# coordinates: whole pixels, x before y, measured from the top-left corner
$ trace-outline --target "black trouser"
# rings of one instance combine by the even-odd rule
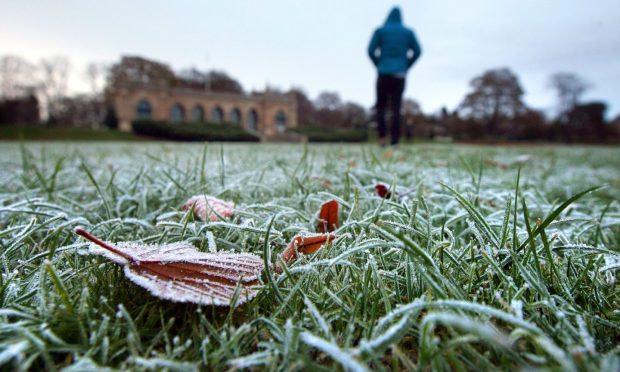
[[[386,137],[387,131],[385,117],[387,107],[389,102],[389,108],[392,113],[391,140],[391,144],[397,144],[400,136],[400,111],[405,82],[405,79],[390,75],[379,75],[376,87],[377,95],[376,112],[377,116],[378,132],[380,138]]]

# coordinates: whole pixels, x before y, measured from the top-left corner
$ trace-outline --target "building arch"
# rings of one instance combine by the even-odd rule
[[[229,117],[229,122],[236,124],[240,124],[241,122],[241,112],[239,108],[235,107],[229,112],[228,118]]]
[[[282,133],[286,131],[287,119],[286,114],[281,110],[279,110],[276,115],[275,118],[276,128],[278,132]]]
[[[222,123],[224,120],[224,113],[221,107],[220,106],[216,106],[212,108],[211,113],[211,121],[214,123]]]
[[[172,122],[181,122],[185,120],[185,110],[183,106],[179,103],[175,103],[170,109],[169,116],[169,120]]]
[[[192,108],[191,113],[191,120],[194,122],[204,122],[205,117],[205,113],[203,107],[199,104],[197,104]]]
[[[250,109],[247,115],[246,126],[249,130],[254,131],[258,131],[258,125],[259,117],[257,111],[254,109]]]
[[[141,99],[137,104],[136,107],[136,119],[141,120],[147,120],[151,119],[152,115],[152,107],[149,101],[145,99]]]

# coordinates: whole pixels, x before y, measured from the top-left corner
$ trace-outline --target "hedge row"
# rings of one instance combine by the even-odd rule
[[[255,142],[259,141],[258,136],[247,132],[241,125],[232,123],[206,123],[184,122],[169,122],[146,120],[142,120],[132,122],[132,128],[134,133],[151,137],[165,139],[181,141],[227,141],[250,142]]]
[[[301,126],[293,130],[296,132],[307,136],[308,142],[364,142],[368,141],[368,131],[364,128],[355,129],[333,128],[314,126]]]

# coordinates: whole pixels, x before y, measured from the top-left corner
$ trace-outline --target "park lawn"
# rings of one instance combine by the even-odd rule
[[[31,141],[144,141],[146,138],[131,133],[107,129],[101,129],[97,130],[85,128],[66,127],[60,126],[56,127],[52,127],[41,125],[0,125],[0,141],[14,141],[18,140]]]
[[[352,370],[547,368],[562,370],[619,370],[620,288],[617,279],[620,262],[620,149],[612,147],[494,147],[446,145],[407,145],[391,151],[367,145],[262,145],[135,143],[66,143],[0,143],[0,365],[4,369],[114,368],[186,370],[244,368],[330,370],[334,368]],[[339,238],[331,245],[292,264],[283,275],[264,275],[262,289],[254,300],[237,308],[202,306],[160,300],[125,278],[122,269],[102,257],[82,255],[88,245],[71,231],[81,225],[108,242],[131,241],[153,244],[189,241],[202,251],[252,252],[275,264],[278,255],[295,234],[314,232],[320,204],[334,197],[341,204]],[[205,193],[236,202],[236,215],[228,222],[201,222],[178,208],[189,196]],[[396,188],[391,200],[377,197],[374,186],[381,182]]]

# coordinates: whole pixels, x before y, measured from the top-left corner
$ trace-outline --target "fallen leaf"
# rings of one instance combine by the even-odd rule
[[[484,162],[487,165],[499,168],[503,170],[506,170],[508,167],[508,165],[499,162],[492,159],[485,159]]]
[[[313,176],[312,179],[312,180],[318,182],[316,183],[320,183],[321,186],[326,189],[330,189],[333,186],[332,181],[326,178],[317,176]]]
[[[375,185],[375,188],[377,195],[385,199],[389,199],[391,196],[391,192],[389,188],[389,187],[384,184],[379,183]]]
[[[520,165],[522,165],[528,162],[533,159],[533,156],[529,154],[525,154],[517,156],[513,159],[513,164]]]
[[[391,150],[386,150],[382,155],[382,159],[385,160],[391,160],[394,154],[395,153]]]
[[[208,195],[198,195],[190,198],[180,209],[189,210],[193,205],[194,209],[194,214],[204,221],[208,220],[213,221],[217,221],[219,217],[228,218],[232,216],[234,211],[234,202],[225,201]]]
[[[320,209],[318,225],[318,230],[322,233],[330,232],[335,230],[339,225],[339,221],[338,214],[339,206],[338,202],[334,198],[322,204]]]
[[[260,257],[247,253],[202,253],[189,243],[179,243],[164,245],[141,245],[124,242],[113,244],[102,241],[78,226],[74,232],[94,243],[89,246],[89,253],[103,256],[124,267],[124,273],[129,280],[146,289],[154,296],[176,302],[187,302],[205,305],[229,306],[237,290],[239,294],[235,307],[255,297],[259,289],[259,276],[265,265]]]
[[[298,257],[298,253],[309,254],[316,252],[324,246],[335,240],[337,236],[334,234],[319,234],[317,235],[310,235],[306,236],[300,235],[295,236],[281,255],[282,261],[289,264],[295,261]],[[276,267],[276,272],[281,274],[282,269],[279,263]]]

